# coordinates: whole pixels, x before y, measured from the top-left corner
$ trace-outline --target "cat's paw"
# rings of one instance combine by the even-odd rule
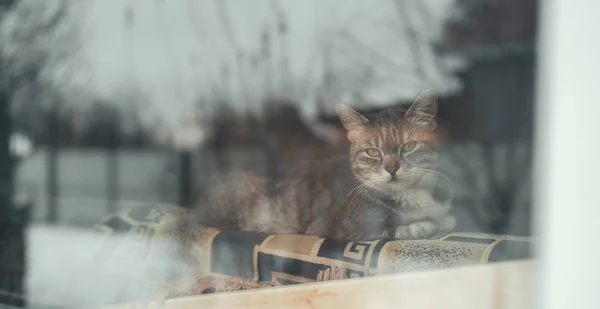
[[[407,214],[403,213],[396,213],[396,221],[395,223],[401,226],[406,226],[414,222],[414,219],[409,218],[409,217]]]
[[[433,222],[429,221],[418,221],[405,226],[401,226],[397,227],[394,233],[394,239],[402,240],[406,240],[425,239],[430,237],[436,234],[438,230],[436,226]]]

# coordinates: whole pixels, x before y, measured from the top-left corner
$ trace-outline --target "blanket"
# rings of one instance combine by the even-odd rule
[[[170,296],[200,294],[342,279],[429,269],[435,269],[527,258],[531,257],[531,238],[506,235],[463,233],[450,233],[434,239],[412,240],[387,240],[357,241],[328,239],[315,236],[257,233],[223,230],[195,225],[186,220],[190,215],[187,209],[169,205],[149,205],[123,211],[107,218],[97,225],[97,229],[109,237],[113,235],[124,235],[128,246],[137,246],[140,260],[151,258],[155,239],[173,238],[182,243],[187,242],[181,235],[190,235],[186,248],[196,251],[196,270],[199,275],[194,285],[174,288],[170,292]],[[114,246],[100,246],[96,255],[99,259],[108,260],[115,250]]]

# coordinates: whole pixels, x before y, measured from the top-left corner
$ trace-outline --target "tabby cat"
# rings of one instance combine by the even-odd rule
[[[391,239],[417,239],[426,238],[452,230],[457,222],[450,212],[450,202],[452,195],[446,176],[436,170],[437,156],[435,150],[438,139],[435,133],[437,105],[437,95],[431,90],[427,90],[420,95],[408,110],[389,109],[377,114],[362,115],[350,108],[340,104],[336,106],[336,111],[346,131],[350,145],[349,156],[300,164],[288,173],[284,180],[274,183],[268,179],[249,173],[229,176],[214,183],[202,196],[195,208],[198,222],[206,226],[257,232],[297,234],[309,234],[327,238],[356,240]]]

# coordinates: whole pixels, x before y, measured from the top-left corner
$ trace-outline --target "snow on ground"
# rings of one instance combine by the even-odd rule
[[[27,234],[27,259],[28,269],[26,277],[26,288],[30,302],[34,308],[36,304],[42,304],[46,307],[53,306],[60,308],[88,308],[118,301],[131,300],[138,296],[145,296],[160,284],[165,284],[167,272],[177,270],[178,279],[191,279],[191,272],[175,259],[163,254],[152,254],[153,259],[151,261],[140,258],[140,248],[122,237],[106,239],[100,234],[84,229],[59,227],[36,224],[29,227]],[[99,247],[107,245],[115,249],[109,251],[114,254],[104,263],[98,259]],[[163,244],[156,244],[156,252],[163,253],[172,252]]]

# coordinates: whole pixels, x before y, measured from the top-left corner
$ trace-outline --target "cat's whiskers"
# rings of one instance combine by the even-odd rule
[[[368,189],[373,189],[382,192],[382,190],[378,187],[372,185],[378,183],[379,181],[387,179],[387,177],[375,177],[368,180],[369,181],[364,181],[362,186],[361,189],[356,192],[348,204],[352,204],[353,200],[358,196],[365,192]]]
[[[446,179],[439,175],[437,175],[433,173],[426,172],[420,171],[422,172],[415,172],[408,175],[406,176],[409,177],[415,176],[420,177],[429,177],[434,181],[440,184],[443,184],[452,189],[453,185],[453,184]]]
[[[455,190],[454,185],[454,184],[450,179],[449,177],[442,173],[441,172],[429,169],[419,168],[414,168],[413,170],[405,174],[405,175],[409,177],[412,176],[428,176],[432,177],[435,181],[437,181],[446,185],[447,187],[452,193],[453,194]]]
[[[389,176],[375,176],[371,178],[368,184],[368,185],[370,188],[385,194],[385,193],[388,193],[380,187],[382,186],[377,186],[377,184],[384,183],[385,183],[389,180]]]
[[[438,178],[439,179],[441,179],[450,185],[453,186],[453,183],[448,176],[447,176],[443,173],[435,170],[429,169],[420,169],[417,171],[422,172],[423,172],[429,175],[431,175]]]
[[[376,184],[381,181],[387,179],[387,177],[383,177],[379,176],[380,177],[373,177],[369,179],[365,180],[359,180],[361,183],[358,187],[354,188],[346,197],[343,201],[342,204],[346,199],[346,198],[351,196],[352,194],[352,197],[349,203],[350,204],[352,204],[353,200],[358,196],[365,192],[366,190],[371,189],[383,192],[384,193],[379,187],[374,184]]]
[[[451,170],[446,167],[439,164],[436,164],[432,166],[432,169],[438,169],[442,170],[446,172],[448,172]]]
[[[351,189],[351,190],[344,198],[341,203],[343,205],[347,198],[354,194],[355,197],[360,192],[364,192],[364,190],[361,191],[361,189],[365,188],[366,189],[368,181],[362,181],[358,179],[356,179],[356,181],[358,184],[359,185],[355,187]]]
[[[350,200],[349,205],[350,203],[351,205],[355,198],[364,192],[368,189],[368,186],[364,185],[358,188],[360,188],[360,189],[356,191],[356,192]]]

